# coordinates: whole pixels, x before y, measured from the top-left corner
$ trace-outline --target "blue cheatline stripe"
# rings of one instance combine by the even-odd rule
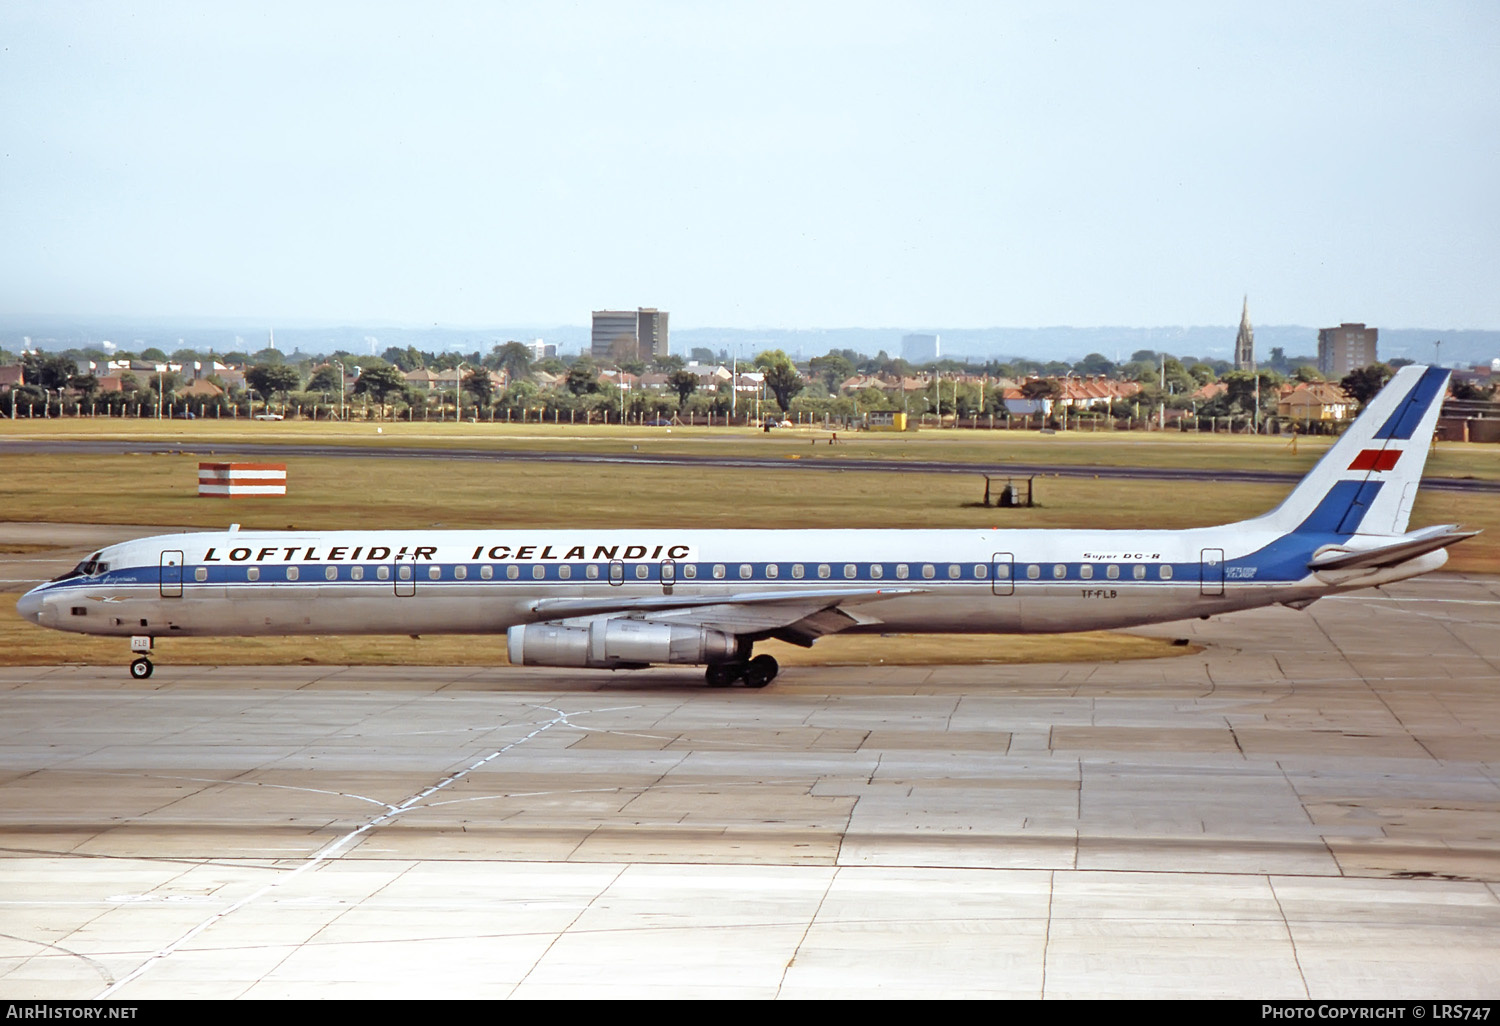
[[[1341,480],[1332,486],[1311,514],[1296,528],[1294,533],[1343,534],[1354,534],[1360,521],[1382,487],[1382,483],[1353,480]]]
[[[939,572],[931,578],[920,577],[921,562],[907,564],[918,571],[903,579],[895,574],[896,563],[855,563],[855,577],[843,577],[844,563],[830,564],[830,577],[792,577],[790,564],[751,563],[752,576],[739,577],[739,563],[725,564],[726,576],[712,577],[712,563],[679,564],[676,580],[664,582],[655,563],[632,564],[620,584],[659,586],[664,583],[728,590],[746,584],[813,588],[855,584],[865,587],[940,589],[990,584],[992,579],[1022,585],[1080,584],[1088,588],[1133,585],[1198,585],[1204,571],[1201,560],[1066,561],[1025,559],[1002,565],[1003,575],[995,579],[995,565],[976,561],[960,563],[960,577],[947,576],[948,563],[932,564]],[[410,578],[378,577],[375,569],[390,564],[341,564],[336,579],[325,577],[326,564],[270,564],[257,567],[187,566],[183,586],[188,594],[201,587],[300,588],[338,587],[369,594],[389,594],[393,585],[420,590],[435,585],[463,585],[479,589],[545,586],[598,587],[608,584],[607,564],[591,564],[601,570],[597,578],[586,577],[587,563],[545,566],[545,577],[532,577],[532,569],[540,564],[431,563],[417,564],[424,570]],[[1227,568],[1258,568],[1257,574],[1234,575],[1236,580],[1266,582],[1284,569],[1286,580],[1302,577],[1310,544],[1307,535],[1333,536],[1351,531],[1381,486],[1340,481],[1298,531],[1270,548],[1295,550],[1296,558],[1285,567],[1266,561],[1267,548],[1225,561],[1213,571],[1215,578]],[[104,578],[50,583],[45,589],[132,587],[155,591],[161,582],[157,565],[115,569]],[[478,572],[481,566],[492,565],[496,572],[488,579]],[[365,576],[356,581],[348,572],[357,566],[364,568]],[[299,579],[290,582],[285,575],[292,566],[299,570]],[[634,575],[637,564],[649,568],[646,578]],[[697,577],[687,577],[682,570],[691,565],[698,569]],[[259,568],[261,576],[251,581],[246,571]],[[209,572],[205,580],[196,579],[198,568]],[[559,571],[566,566],[573,572],[565,579]],[[462,579],[456,575],[460,566],[468,571]],[[774,565],[780,572],[774,576],[767,570]],[[871,570],[878,566],[884,571],[878,577]],[[520,572],[513,578],[507,571],[513,567]],[[820,564],[803,564],[814,571]],[[436,578],[424,571],[440,571]]]
[[[1434,399],[1439,393],[1447,379],[1449,371],[1436,367],[1429,367],[1401,401],[1397,408],[1373,437],[1380,439],[1392,439],[1405,440],[1411,438]]]

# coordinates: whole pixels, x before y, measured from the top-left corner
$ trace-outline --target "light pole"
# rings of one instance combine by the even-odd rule
[[[340,393],[339,420],[342,422],[345,418],[345,368],[341,361],[334,359],[333,362],[338,368],[340,372]]]
[[[455,369],[455,423],[461,422],[462,373],[465,363],[460,360]]]

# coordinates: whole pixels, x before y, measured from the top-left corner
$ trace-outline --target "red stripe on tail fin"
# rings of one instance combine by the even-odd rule
[[[1366,449],[1361,451],[1347,468],[1354,471],[1375,471],[1379,472],[1388,471],[1394,468],[1401,455],[1401,450],[1377,449]]]

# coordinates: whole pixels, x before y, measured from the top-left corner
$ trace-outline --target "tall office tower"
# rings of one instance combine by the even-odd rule
[[[936,361],[940,356],[940,336],[935,334],[908,334],[902,337],[901,357],[909,363],[920,364]]]
[[[1237,370],[1256,371],[1256,366],[1254,352],[1253,332],[1248,315],[1248,296],[1245,296],[1241,320],[1235,344],[1235,355],[1234,362]]]
[[[1378,362],[1377,351],[1378,328],[1368,328],[1362,323],[1343,323],[1339,327],[1321,329],[1318,334],[1318,353],[1319,371],[1327,378],[1340,379],[1352,371]]]
[[[640,308],[637,313],[637,335],[640,360],[648,363],[654,359],[669,355],[668,312],[650,308]]]
[[[641,308],[636,311],[593,311],[590,353],[596,359],[615,363],[634,359],[649,362],[656,357],[669,355],[668,313],[654,308]]]
[[[633,311],[593,311],[590,354],[598,361],[616,361],[634,358],[638,350],[637,333],[637,314]]]

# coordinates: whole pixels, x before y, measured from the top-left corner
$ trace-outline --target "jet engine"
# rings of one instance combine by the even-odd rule
[[[507,633],[508,656],[512,665],[554,666],[600,668],[630,668],[656,663],[701,664],[735,660],[739,651],[738,639],[732,634],[700,627],[660,623],[624,618],[611,618],[580,625],[547,622],[510,627]]]

